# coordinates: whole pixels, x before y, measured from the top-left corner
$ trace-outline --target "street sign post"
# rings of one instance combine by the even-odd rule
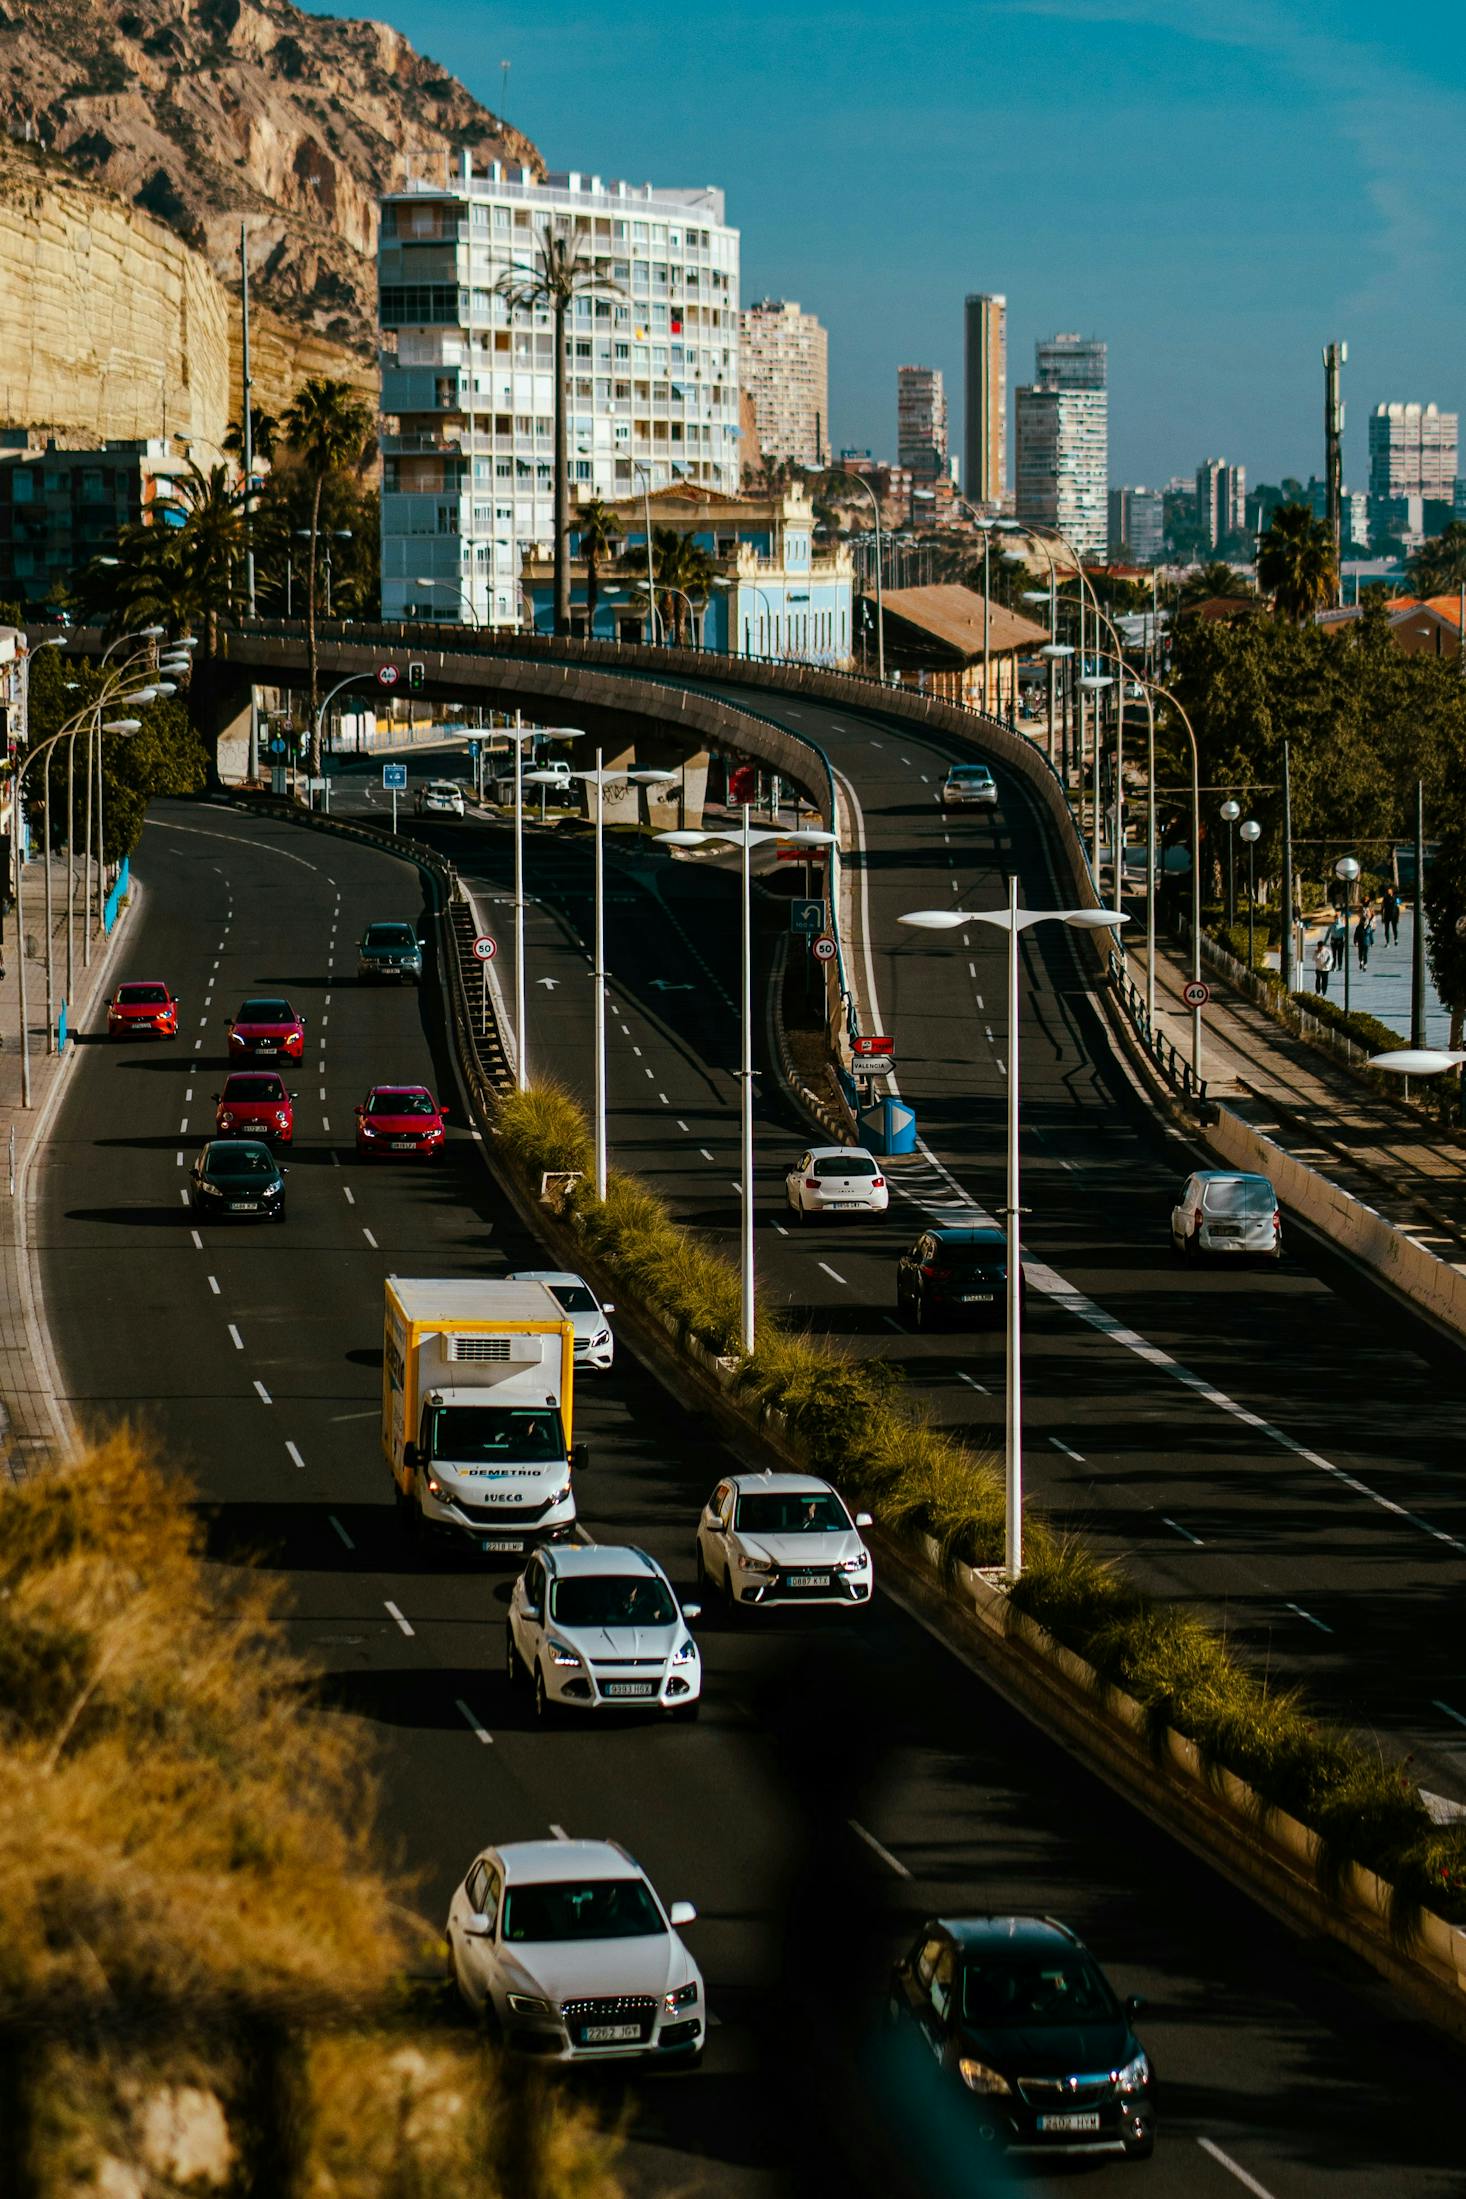
[[[814,958],[821,963],[833,962],[837,951],[836,942],[832,936],[825,934],[817,937],[812,941],[810,950]]]
[[[408,783],[408,771],[406,763],[388,763],[382,766],[382,781],[384,789],[392,794],[392,831],[397,832],[397,802],[398,794],[405,791]]]
[[[824,919],[824,905],[822,901],[811,899],[796,899],[790,903],[789,929],[792,935],[799,937],[815,937],[820,934]]]
[[[883,1076],[891,1074],[894,1068],[894,1042],[890,1037],[863,1035],[852,1040],[852,1068],[857,1075],[872,1076]]]
[[[1194,980],[1187,983],[1183,990],[1183,999],[1186,1006],[1192,1008],[1204,1007],[1211,998],[1209,986],[1202,980]]]

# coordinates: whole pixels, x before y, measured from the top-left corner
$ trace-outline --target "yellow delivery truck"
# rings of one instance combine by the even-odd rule
[[[585,1446],[572,1446],[573,1324],[549,1289],[541,1283],[464,1279],[406,1279],[389,1275],[386,1281],[381,1435],[400,1515],[410,1527],[492,1556],[518,1557],[540,1542],[561,1539],[574,1527],[576,1513],[571,1468],[584,1464]]]

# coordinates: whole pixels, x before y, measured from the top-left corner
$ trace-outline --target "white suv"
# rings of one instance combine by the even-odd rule
[[[729,1476],[717,1485],[699,1519],[696,1546],[698,1584],[719,1590],[730,1616],[745,1608],[787,1604],[868,1606],[874,1589],[871,1557],[858,1531],[872,1523],[868,1512],[851,1516],[834,1488],[816,1477],[794,1474],[751,1473]]]
[[[687,1623],[700,1615],[700,1604],[680,1605],[663,1570],[641,1549],[593,1545],[547,1548],[536,1553],[513,1588],[506,1631],[506,1671],[511,1685],[531,1681],[537,1717],[546,1722],[558,1708],[597,1712],[660,1710],[681,1721],[696,1719],[701,1693],[701,1660]]]
[[[566,1839],[508,1843],[481,1851],[452,1898],[446,1928],[453,1977],[466,2004],[515,2047],[561,2062],[597,2059],[654,2058],[691,2065],[700,2057],[707,2025],[702,1975],[677,1930],[695,1921],[696,1911],[687,1901],[664,1908],[642,1870],[616,1841]]]

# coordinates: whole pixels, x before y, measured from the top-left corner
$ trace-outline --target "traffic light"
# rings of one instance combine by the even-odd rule
[[[420,661],[414,661],[409,663],[409,688],[417,691],[423,687],[425,680],[425,665]]]

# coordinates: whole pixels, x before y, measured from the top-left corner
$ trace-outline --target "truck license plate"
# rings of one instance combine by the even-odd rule
[[[1038,2129],[1042,2132],[1056,2132],[1079,2133],[1098,2132],[1100,2128],[1100,2116],[1098,2112],[1074,2112],[1072,2113],[1042,2114],[1037,2117]]]
[[[523,1553],[525,1546],[523,1538],[517,1539],[486,1537],[480,1539],[480,1547],[485,1552],[509,1554]]]

